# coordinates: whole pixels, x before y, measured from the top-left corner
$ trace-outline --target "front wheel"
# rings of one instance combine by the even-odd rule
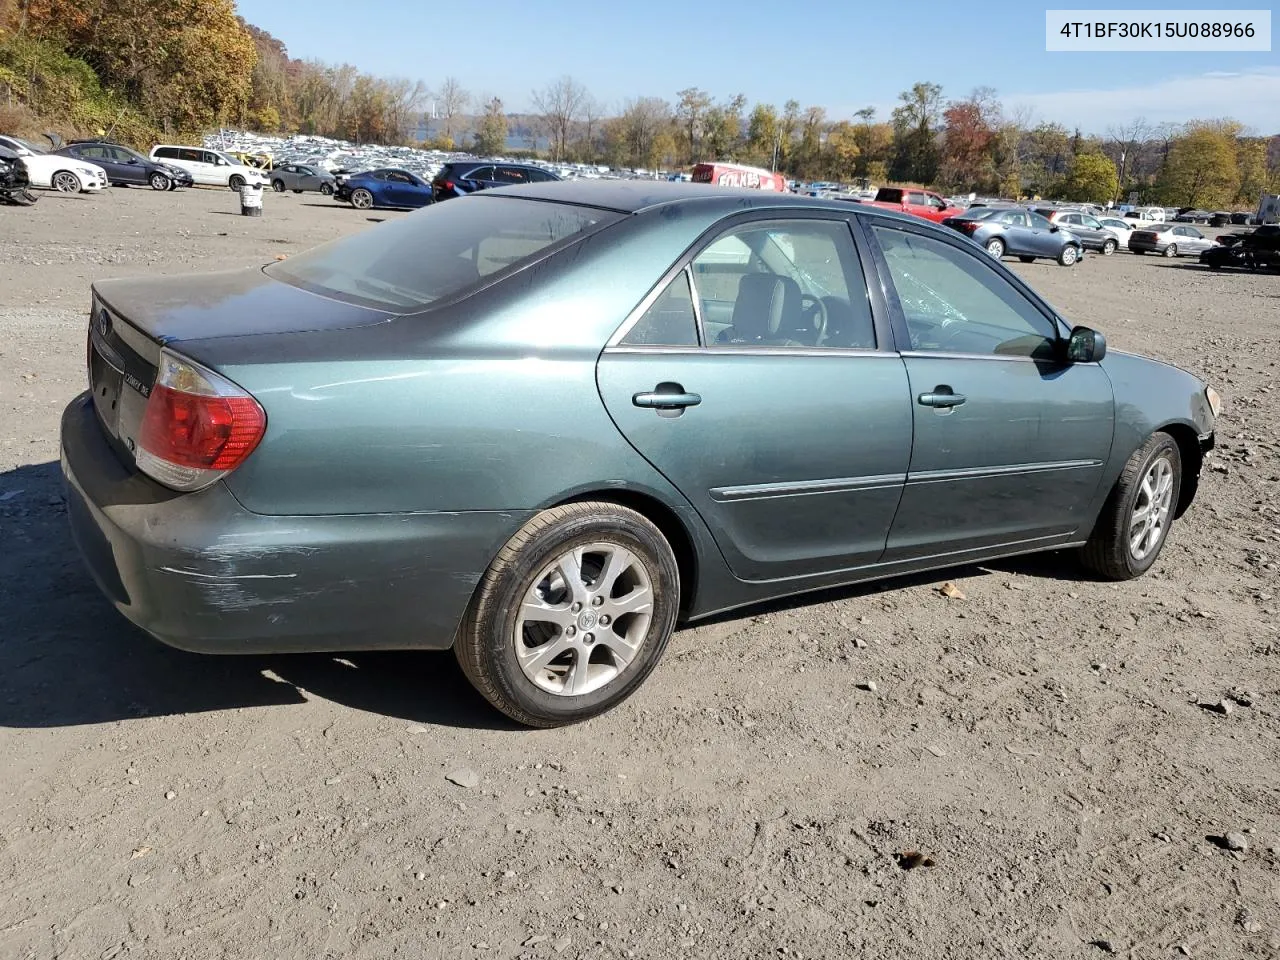
[[[1003,257],[1006,249],[1004,241],[998,238],[993,238],[987,242],[985,247],[987,251],[993,258],[998,259]]]
[[[1165,542],[1180,496],[1181,472],[1180,450],[1170,434],[1162,433],[1155,434],[1130,457],[1105,504],[1081,556],[1085,565],[1099,575],[1112,580],[1127,580],[1142,575],[1153,565]]]
[[[522,725],[552,727],[589,719],[618,705],[637,689],[657,665],[674,630],[680,599],[680,578],[674,552],[660,531],[639,512],[608,502],[580,502],[550,509],[536,515],[502,548],[483,578],[454,645],[456,658],[472,684],[495,707]]]
[[[1068,245],[1063,248],[1058,257],[1058,261],[1060,265],[1069,267],[1077,262],[1079,254],[1077,248],[1073,245]]]
[[[229,188],[237,191],[245,185],[246,181],[241,175],[236,174],[230,177],[228,183]]]
[[[172,188],[173,184],[170,178],[164,174],[160,173],[153,173],[149,179],[150,187],[156,191],[166,191]]]
[[[1171,244],[1164,249],[1163,256],[1166,258],[1175,258],[1178,254],[1178,252],[1176,244]]]
[[[1116,252],[1118,245],[1115,240],[1106,240],[1102,246],[1101,251],[1104,256],[1111,256]]]
[[[64,193],[79,193],[82,189],[81,181],[77,175],[68,171],[57,171],[52,178],[52,186],[58,191]]]
[[[364,210],[372,208],[373,204],[373,195],[368,189],[360,188],[352,192],[351,197],[351,203],[355,208]]]

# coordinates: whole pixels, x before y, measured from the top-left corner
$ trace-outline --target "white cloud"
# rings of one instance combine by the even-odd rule
[[[1083,132],[1101,134],[1109,127],[1141,116],[1153,123],[1232,117],[1263,136],[1280,132],[1280,68],[1267,67],[1240,72],[1207,72],[1201,75],[1168,79],[1132,87],[1076,89],[1047,93],[1011,94],[1002,98],[1008,107],[1026,106],[1034,110],[1038,120],[1060,123],[1070,128],[1079,127]]]

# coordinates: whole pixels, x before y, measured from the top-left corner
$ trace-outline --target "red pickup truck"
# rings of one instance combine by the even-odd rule
[[[874,200],[861,202],[870,205],[906,213],[937,222],[961,212],[961,208],[951,205],[939,195],[924,190],[887,187],[883,187],[878,190]]]

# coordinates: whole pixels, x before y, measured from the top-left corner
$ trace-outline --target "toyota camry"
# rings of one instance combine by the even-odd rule
[[[629,697],[656,668],[677,623],[815,589],[1037,551],[1075,549],[1096,576],[1126,580],[1149,570],[1193,496],[1220,404],[1216,392],[1183,370],[1108,348],[1101,332],[1069,322],[1015,274],[958,233],[909,216],[833,201],[686,184],[599,181],[528,184],[442,203],[258,269],[94,284],[88,333],[89,387],[62,417],[62,463],[74,536],[96,582],[121,613],[162,642],[212,654],[450,647],[479,692],[516,721],[545,727],[586,719]]]

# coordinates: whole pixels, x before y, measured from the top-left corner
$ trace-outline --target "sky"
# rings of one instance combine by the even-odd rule
[[[678,90],[696,85],[719,99],[743,92],[750,102],[820,104],[832,120],[849,119],[861,107],[872,106],[886,120],[899,92],[924,79],[943,85],[945,96],[959,98],[979,86],[993,86],[1007,106],[1031,109],[1034,122],[1052,121],[1096,135],[1141,115],[1152,123],[1231,116],[1262,134],[1280,133],[1280,54],[1273,52],[1162,53],[1045,52],[1045,8],[1073,8],[1063,1],[990,0],[980,4],[917,0],[872,5],[856,0],[810,0],[794,5],[776,0],[696,0],[634,3],[626,0],[495,0],[458,4],[443,0],[307,0],[305,5],[269,0],[237,0],[242,17],[284,41],[292,57],[350,63],[369,73],[424,81],[431,88],[453,75],[473,94],[500,97],[510,112],[532,111],[532,93],[567,73],[613,110],[633,96],[657,96],[675,102]],[[1158,9],[1265,9],[1270,0],[1228,2],[1163,0]],[[1142,3],[1114,4],[1091,0],[1092,8],[1133,9]]]

